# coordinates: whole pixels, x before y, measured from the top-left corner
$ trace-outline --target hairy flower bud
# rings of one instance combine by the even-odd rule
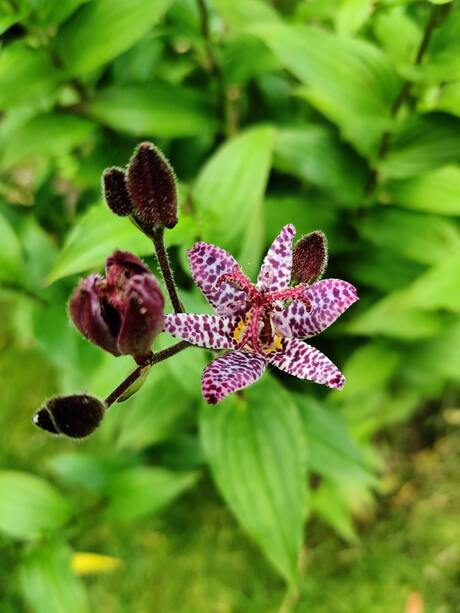
[[[93,432],[99,425],[104,417],[105,409],[104,403],[92,396],[85,394],[77,394],[68,396],[51,398],[33,417],[33,423],[42,429],[55,434],[61,434],[71,438],[84,438]]]
[[[164,298],[158,282],[142,261],[131,253],[117,251],[106,260],[106,276],[93,274],[82,280],[72,294],[69,304],[70,317],[77,328],[88,340],[116,356],[123,355],[132,355],[138,362],[149,351],[154,337],[162,330],[164,318]]]
[[[127,216],[132,212],[133,207],[128,190],[126,180],[126,174],[121,168],[113,167],[105,170],[103,174],[103,188],[105,199],[110,209],[118,216]]]
[[[150,143],[142,143],[137,149],[129,165],[127,173],[127,182],[129,191],[134,208],[134,217],[142,228],[151,229],[162,227],[173,228],[177,223],[177,191],[175,175],[171,166],[160,150]]]
[[[328,256],[326,236],[320,231],[315,231],[302,237],[295,246],[293,252],[292,279],[297,283],[302,283],[311,284],[321,278],[327,265]]]

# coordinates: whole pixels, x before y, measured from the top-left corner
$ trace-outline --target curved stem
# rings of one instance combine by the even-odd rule
[[[118,399],[141,376],[143,370],[148,366],[152,366],[157,363],[165,360],[169,358],[192,345],[186,341],[182,341],[156,353],[151,352],[146,356],[144,361],[119,384],[109,395],[105,400],[106,409],[108,408],[118,400]]]
[[[177,291],[173,277],[164,243],[164,228],[158,228],[152,231],[151,237],[153,241],[158,261],[163,277],[171,302],[175,312],[178,313],[185,312],[178,296]]]

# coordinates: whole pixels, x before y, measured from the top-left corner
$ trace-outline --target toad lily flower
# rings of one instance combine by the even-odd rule
[[[332,362],[319,351],[301,340],[320,333],[336,320],[346,309],[358,299],[356,289],[345,281],[334,279],[322,280],[312,284],[302,283],[294,287],[290,286],[292,262],[292,241],[295,234],[295,227],[290,224],[284,227],[271,246],[263,262],[256,285],[251,283],[232,256],[223,249],[208,243],[198,242],[188,253],[193,278],[217,314],[173,314],[165,316],[164,330],[173,336],[204,348],[232,350],[214,360],[205,368],[202,378],[202,390],[205,400],[211,404],[217,403],[228,395],[253,383],[261,377],[267,365],[272,365],[294,376],[338,389],[344,386],[344,376]]]

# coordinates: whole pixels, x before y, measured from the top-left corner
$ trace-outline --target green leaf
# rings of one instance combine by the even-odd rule
[[[434,108],[440,110],[448,112],[460,117],[460,82],[455,82],[453,83],[448,83],[442,87],[439,93],[439,96],[434,105]]]
[[[82,582],[76,577],[71,568],[71,562],[72,550],[63,542],[53,541],[48,543],[44,543],[27,553],[19,569],[21,591],[31,610],[37,613],[89,613],[89,606]]]
[[[201,94],[193,90],[163,82],[156,82],[143,85],[133,85],[115,86],[98,92],[94,98],[84,105],[88,113],[102,123],[118,131],[137,136],[164,137],[168,138],[189,136],[211,131],[215,128],[215,120],[212,105]]]
[[[25,539],[35,538],[49,530],[55,530],[68,520],[72,513],[71,507],[64,497],[53,487],[38,477],[21,472],[5,470],[0,472],[0,530],[14,538]]]
[[[75,75],[82,74],[101,66],[126,50],[144,35],[163,15],[171,3],[171,0],[121,0],[93,0],[79,9],[58,33],[55,43],[57,52],[70,74]]]
[[[0,281],[19,282],[24,276],[24,264],[22,251],[20,242],[12,227],[5,217],[0,214],[0,234],[1,238],[0,245]]]
[[[235,243],[237,238],[243,233],[246,225],[263,198],[271,165],[274,132],[270,127],[255,127],[241,134],[223,145],[208,161],[199,174],[193,190],[193,197],[202,221],[202,232],[204,240],[211,240],[225,247]]]
[[[400,290],[388,294],[365,311],[357,315],[345,328],[349,332],[356,334],[372,335],[379,334],[389,337],[412,340],[434,336],[442,330],[443,322],[442,317],[434,313],[426,312],[420,309],[412,307],[407,300],[406,290]]]
[[[274,167],[279,170],[293,175],[320,187],[335,197],[338,201],[355,205],[360,204],[363,197],[363,187],[366,183],[368,174],[366,166],[361,158],[355,154],[351,148],[339,142],[338,138],[326,126],[312,125],[281,129],[276,133]]]
[[[343,0],[340,4],[335,14],[335,21],[337,32],[341,35],[352,35],[361,29],[368,19],[373,8],[373,2],[370,0]]]
[[[460,162],[460,119],[439,113],[433,114],[412,117],[401,125],[397,132],[392,136],[390,150],[378,167],[382,179],[389,178],[398,178],[418,176],[426,172],[447,164]]]
[[[58,70],[53,66],[49,57],[43,49],[31,49],[21,41],[17,41],[2,49],[0,53],[0,109],[6,109],[24,105],[32,106],[51,94],[55,89],[60,75]]]
[[[260,36],[287,69],[291,71],[306,87],[300,89],[299,94],[340,127],[345,139],[354,144],[361,153],[368,154],[374,151],[381,135],[390,125],[389,109],[398,92],[399,81],[394,70],[381,52],[368,42],[340,36],[313,27],[270,24],[252,26],[251,31]]]
[[[420,276],[406,291],[406,297],[410,305],[424,310],[443,309],[460,312],[460,250],[457,254],[444,260]]]
[[[388,345],[380,342],[373,342],[363,344],[357,349],[353,353],[347,361],[343,370],[346,380],[346,384],[340,396],[335,396],[336,401],[340,402],[344,399],[360,397],[364,396],[368,394],[377,393],[380,389],[384,389],[396,371],[401,361],[401,357],[399,353]]]
[[[425,264],[432,264],[456,254],[460,247],[460,233],[453,222],[440,216],[424,214],[392,208],[369,212],[359,220],[355,227],[361,236],[370,241],[377,247],[385,250],[389,249],[417,262]]]
[[[277,11],[261,0],[246,0],[243,2],[228,2],[228,0],[213,0],[213,3],[217,8],[220,15],[231,29],[239,31],[244,30],[248,25],[265,23],[276,23],[280,21]]]
[[[19,127],[14,131],[5,147],[2,158],[2,163],[7,167],[12,166],[26,158],[37,157],[59,156],[86,143],[96,126],[92,121],[74,115],[59,113],[49,113],[49,114],[37,116]]]
[[[340,484],[330,479],[326,478],[321,481],[319,488],[311,493],[311,498],[312,510],[328,524],[343,538],[351,543],[355,543],[359,541],[357,534],[352,521],[352,514],[347,502]]]
[[[244,528],[258,544],[280,573],[291,583],[295,583],[297,578],[297,561],[301,546],[305,496],[306,464],[306,444],[297,408],[292,398],[276,381],[267,376],[260,383],[248,389],[243,399],[233,395],[217,406],[204,406],[201,415],[201,434],[204,450],[217,485],[226,501]]]
[[[408,208],[447,215],[460,215],[460,167],[451,165],[441,168],[417,177],[388,182],[382,195],[382,199],[386,202],[391,202]]]
[[[107,491],[109,499],[109,504],[106,515],[112,520],[125,521],[131,521],[157,513],[188,489],[194,485],[198,476],[196,472],[178,473],[162,468],[138,467],[126,469],[122,471],[109,480]]]

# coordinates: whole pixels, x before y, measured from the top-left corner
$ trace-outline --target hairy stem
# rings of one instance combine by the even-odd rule
[[[420,65],[427,50],[434,30],[439,26],[447,15],[450,9],[450,5],[441,5],[443,6],[432,5],[431,13],[426,25],[425,30],[414,61],[415,66]],[[393,103],[390,110],[390,117],[394,119],[400,109],[410,96],[412,85],[412,81],[405,81],[397,97]],[[387,131],[382,135],[378,149],[378,160],[382,160],[387,154],[390,147],[391,137],[391,133]],[[365,189],[366,195],[369,195],[376,187],[378,180],[378,169],[374,168]]]
[[[152,231],[151,237],[153,241],[158,261],[163,277],[172,305],[175,312],[178,313],[185,312],[178,296],[177,291],[170,266],[164,243],[164,228],[158,228]]]
[[[146,355],[145,360],[114,389],[105,400],[106,407],[108,408],[118,400],[141,375],[143,370],[148,366],[153,366],[153,365],[169,358],[192,345],[185,341],[180,341],[180,342],[156,353],[152,352]]]

